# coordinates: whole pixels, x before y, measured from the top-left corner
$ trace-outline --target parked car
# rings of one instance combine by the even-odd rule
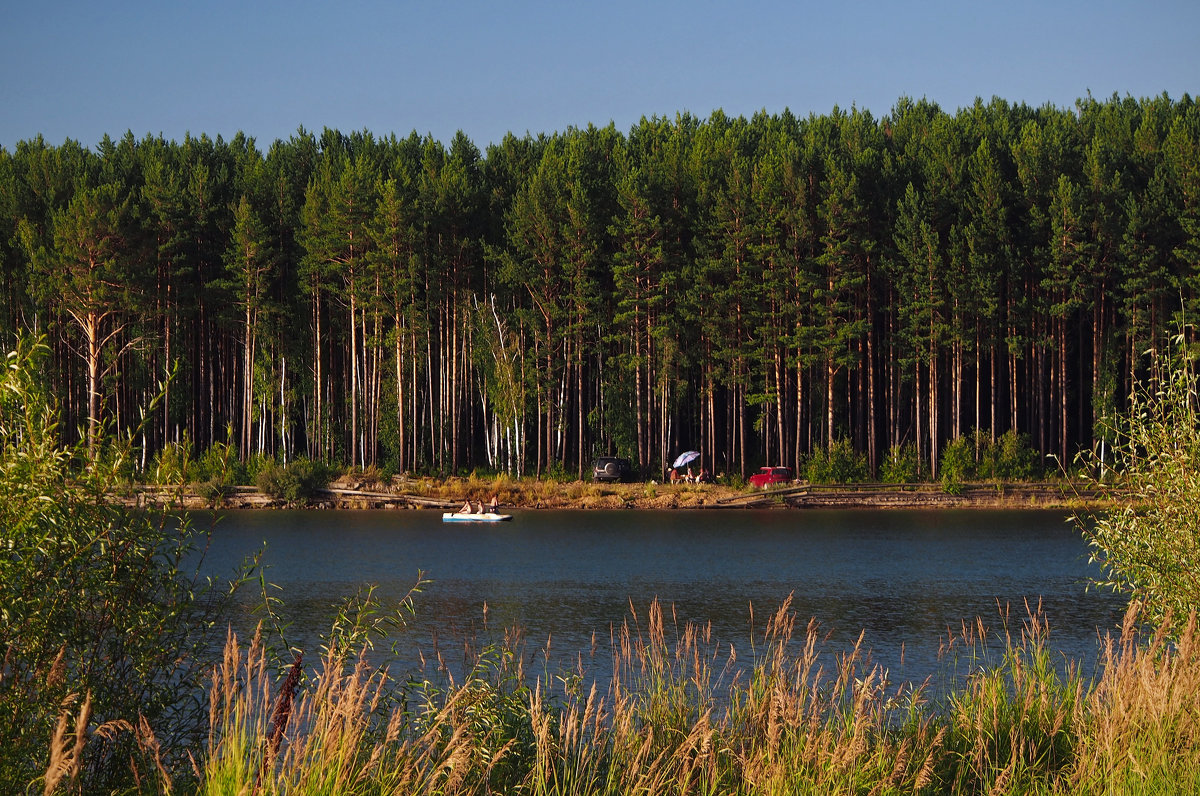
[[[617,457],[605,456],[595,459],[593,466],[593,480],[612,482],[633,480],[633,469],[629,460]]]
[[[788,467],[780,466],[770,466],[760,468],[759,472],[750,477],[749,482],[752,487],[765,489],[773,485],[791,483],[794,479],[793,471]]]

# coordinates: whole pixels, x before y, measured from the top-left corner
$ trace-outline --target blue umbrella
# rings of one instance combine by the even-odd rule
[[[682,467],[700,456],[700,453],[696,451],[686,451],[678,456],[672,465],[672,469]]]

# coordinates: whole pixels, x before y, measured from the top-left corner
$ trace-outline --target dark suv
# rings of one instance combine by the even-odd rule
[[[607,456],[601,456],[594,461],[593,472],[593,481],[633,481],[633,470],[630,461],[622,458]]]

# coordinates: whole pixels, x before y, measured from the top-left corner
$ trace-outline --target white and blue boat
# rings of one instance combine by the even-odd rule
[[[443,522],[492,522],[507,521],[512,519],[512,514],[501,514],[491,511],[481,513],[469,512],[447,512],[443,513]]]

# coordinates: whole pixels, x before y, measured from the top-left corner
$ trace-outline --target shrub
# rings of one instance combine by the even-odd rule
[[[145,786],[158,770],[158,746],[180,753],[201,746],[206,715],[201,698],[200,669],[213,640],[210,633],[223,604],[185,564],[198,536],[187,523],[153,513],[115,506],[107,500],[116,474],[124,472],[132,451],[109,441],[105,458],[89,461],[84,447],[64,448],[58,438],[58,412],[46,392],[40,370],[45,348],[22,340],[0,374],[0,547],[0,647],[4,656],[0,691],[0,793],[25,793],[44,773],[48,793],[62,777],[73,792],[93,793],[131,790],[139,777]],[[47,746],[59,731],[76,737],[73,747],[52,746],[51,769],[47,771]]]
[[[274,464],[274,459],[265,456],[259,453],[252,453],[239,469],[239,478],[236,483],[240,485],[250,485],[256,483],[258,475],[264,468]]]
[[[939,462],[940,477],[943,487],[957,487],[964,483],[976,479],[976,447],[972,439],[966,436],[960,436],[954,440],[943,450]]]
[[[332,475],[330,470],[322,461],[299,458],[282,467],[277,464],[268,465],[259,471],[256,481],[258,488],[266,494],[275,499],[284,501],[290,505],[307,505],[318,493],[327,487]]]
[[[1094,560],[1105,566],[1101,585],[1129,594],[1134,601],[1144,604],[1151,620],[1183,622],[1200,604],[1200,581],[1196,577],[1196,563],[1200,558],[1200,394],[1192,361],[1177,358],[1174,370],[1138,384],[1130,397],[1128,412],[1111,426],[1113,461],[1118,474],[1114,483],[1094,481],[1094,486],[1116,500],[1115,507],[1102,513],[1093,523],[1081,517],[1080,524],[1091,546]],[[1089,463],[1093,472],[1101,473],[1094,453]],[[1176,352],[1181,348],[1182,339],[1175,340]]]
[[[910,443],[902,446],[892,446],[886,458],[881,467],[881,480],[886,483],[911,483],[921,480],[924,476],[924,470],[915,445]]]
[[[1032,447],[1028,436],[1011,429],[993,441],[984,431],[976,431],[974,435],[975,446],[977,453],[977,477],[1000,481],[1027,481],[1041,475],[1038,454]]]
[[[1011,481],[1030,480],[1040,476],[1042,470],[1038,453],[1033,449],[1028,436],[1013,430],[1009,430],[999,438],[993,446],[995,453],[993,475],[997,479]]]
[[[194,484],[194,489],[197,495],[209,505],[215,507],[221,505],[226,497],[233,493],[233,486],[220,476],[215,476],[204,481]]]
[[[851,483],[868,480],[869,468],[865,454],[857,452],[849,440],[841,439],[832,444],[828,449],[815,451],[806,459],[805,476],[810,483]]]
[[[195,481],[215,481],[231,484],[239,483],[243,478],[244,469],[235,449],[227,443],[215,442],[194,462],[191,478]]]
[[[186,483],[188,478],[193,446],[185,431],[184,438],[179,442],[167,442],[155,456],[152,462],[148,476],[151,483],[163,486],[178,486]]]
[[[560,483],[568,483],[579,479],[578,473],[573,472],[569,472],[561,462],[556,460],[549,463],[543,476],[545,480]]]

